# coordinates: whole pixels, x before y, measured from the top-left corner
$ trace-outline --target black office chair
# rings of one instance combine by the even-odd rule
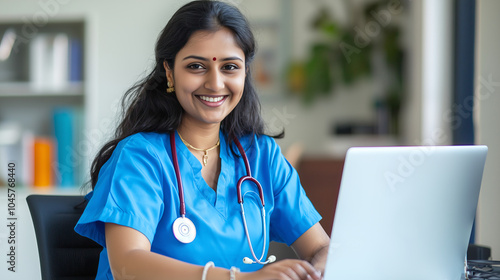
[[[28,195],[27,201],[33,221],[38,247],[40,262],[42,280],[58,280],[81,279],[79,280],[95,279],[97,272],[99,257],[102,247],[90,239],[81,236],[74,231],[74,227],[84,210],[86,203],[83,196],[30,195]]]

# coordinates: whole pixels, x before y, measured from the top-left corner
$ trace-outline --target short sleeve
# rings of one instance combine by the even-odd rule
[[[97,183],[86,208],[75,228],[75,232],[94,240],[105,248],[104,223],[113,223],[133,228],[142,233],[152,242],[159,221],[164,209],[163,200],[161,163],[153,145],[140,134],[136,134],[121,141],[114,150],[111,157],[101,168]]]
[[[290,245],[312,226],[321,220],[321,216],[316,210],[306,194],[302,186],[297,172],[285,158],[282,154],[278,145],[272,139],[273,145],[270,161],[270,169],[273,173],[273,182],[275,206],[271,218],[271,228],[270,230],[271,240],[283,243]]]

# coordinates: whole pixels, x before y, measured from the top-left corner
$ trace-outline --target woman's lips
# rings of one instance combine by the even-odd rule
[[[197,95],[196,97],[204,104],[210,107],[216,107],[222,105],[227,98],[229,96],[211,96]]]

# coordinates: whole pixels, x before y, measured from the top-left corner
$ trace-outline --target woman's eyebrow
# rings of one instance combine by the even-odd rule
[[[209,61],[210,59],[204,57],[193,55],[189,55],[182,59],[184,60],[191,59],[195,59],[205,61]],[[244,61],[240,58],[236,56],[231,57],[223,58],[222,61],[239,60],[243,62]]]

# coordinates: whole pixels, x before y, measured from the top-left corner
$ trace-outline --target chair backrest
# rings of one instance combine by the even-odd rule
[[[99,255],[102,250],[101,246],[89,239],[81,236],[74,231],[74,227],[84,210],[86,203],[83,196],[30,195],[28,195],[27,201],[31,214],[37,240],[40,261],[42,280],[82,279],[95,279],[99,260]]]

